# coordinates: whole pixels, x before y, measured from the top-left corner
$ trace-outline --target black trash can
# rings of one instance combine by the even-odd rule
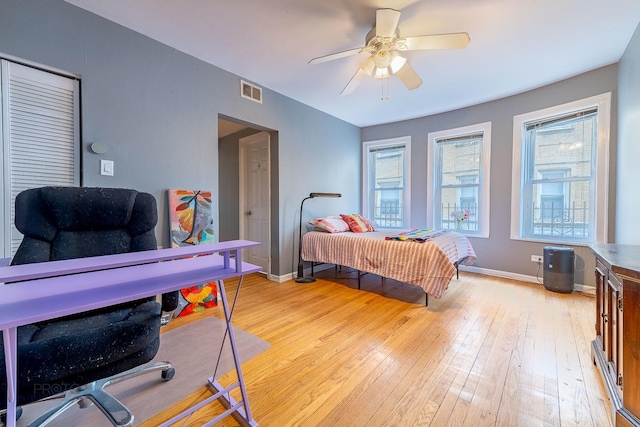
[[[575,254],[573,248],[552,246],[545,246],[543,253],[543,284],[547,290],[564,293],[571,293],[574,288],[574,264]]]

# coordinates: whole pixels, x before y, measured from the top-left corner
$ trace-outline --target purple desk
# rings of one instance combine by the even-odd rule
[[[231,322],[232,312],[229,308],[224,287],[224,279],[243,276],[261,270],[258,266],[242,262],[241,249],[258,246],[258,242],[238,240],[206,245],[122,254],[15,266],[0,266],[0,328],[3,332],[7,378],[7,427],[15,427],[17,363],[17,327],[24,325],[164,293],[212,281],[220,281],[220,295],[226,322],[225,336],[229,337],[238,378],[237,382],[225,388],[210,377],[209,382],[216,392],[209,398],[163,424],[167,426],[188,415],[215,399],[220,400],[227,410],[205,425],[211,425],[230,415],[241,418],[248,425],[256,426],[250,411]],[[237,403],[230,395],[230,391],[239,387],[243,400]],[[1,284],[16,281],[21,283]]]

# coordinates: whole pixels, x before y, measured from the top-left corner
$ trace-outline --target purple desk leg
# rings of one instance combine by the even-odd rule
[[[244,380],[241,368],[241,363],[238,354],[234,332],[232,327],[231,318],[233,313],[233,309],[229,310],[228,302],[226,296],[223,280],[219,280],[219,284],[220,288],[219,293],[222,303],[225,317],[226,325],[225,337],[228,332],[230,342],[241,395],[242,402],[240,404],[234,400],[230,393],[226,392],[224,387],[216,381],[215,377],[209,378],[209,384],[217,392],[224,392],[218,399],[223,406],[228,409],[233,408],[238,408],[232,412],[232,416],[238,421],[245,425],[252,426],[257,426],[258,424],[252,417],[250,409]],[[241,277],[236,293],[236,297],[239,292],[243,277]],[[237,265],[242,265],[236,258]],[[224,347],[224,339],[222,345]]]
[[[4,348],[7,382],[7,400],[6,427],[15,427],[16,423],[16,407],[17,385],[17,327],[12,327],[3,331]]]
[[[217,371],[217,363],[213,376],[208,379],[209,385],[213,388],[214,394],[206,399],[186,410],[160,425],[160,427],[168,427],[176,423],[181,419],[186,417],[215,400],[222,404],[226,410],[207,422],[203,427],[208,427],[220,421],[229,415],[233,416],[241,426],[257,427],[258,423],[253,419],[250,411],[246,389],[231,321],[232,316],[235,305],[230,310],[226,296],[223,280],[219,280],[219,295],[222,302],[226,325],[226,328],[218,357],[219,362],[226,337],[228,333],[238,381],[227,387],[223,387],[215,378]],[[238,402],[231,396],[230,392],[239,387],[240,389],[242,401]],[[244,277],[241,274],[236,294],[237,298]],[[237,271],[241,271],[241,265],[240,261],[236,260],[236,265]]]

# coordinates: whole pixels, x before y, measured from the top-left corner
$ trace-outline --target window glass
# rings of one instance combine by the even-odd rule
[[[391,140],[366,142],[364,146],[365,171],[364,182],[365,187],[363,201],[365,216],[374,221],[381,227],[388,228],[401,228],[408,227],[408,157],[409,147],[407,139],[395,139]]]

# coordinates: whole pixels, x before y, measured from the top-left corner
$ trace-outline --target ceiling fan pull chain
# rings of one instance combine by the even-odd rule
[[[389,100],[390,98],[390,88],[389,77],[386,78],[387,88],[387,94],[386,99]]]
[[[384,101],[385,99],[389,101],[390,97],[389,91],[390,93],[389,84],[389,76],[385,78],[381,79],[381,100]],[[385,90],[385,84],[386,82],[387,93],[386,98],[384,94]]]

